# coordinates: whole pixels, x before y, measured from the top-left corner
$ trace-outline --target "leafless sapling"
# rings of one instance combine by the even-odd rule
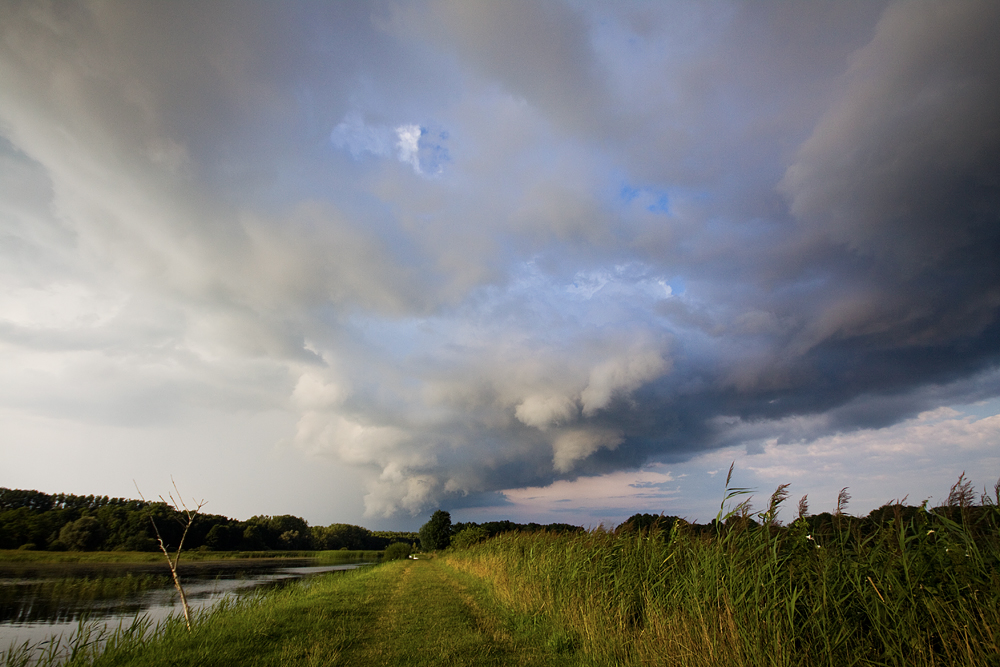
[[[179,523],[183,526],[183,531],[175,553],[172,558],[163,539],[152,513],[148,515],[153,526],[160,549],[163,553],[170,569],[174,585],[181,599],[187,631],[191,632],[190,608],[178,574],[177,567],[186,536],[195,518],[205,504],[205,499],[197,503],[193,510],[188,507],[178,489],[171,475],[171,481],[177,496],[176,500],[173,495],[168,493],[169,503],[161,495],[160,499],[164,504],[173,508],[176,513],[185,515],[186,521],[178,519]],[[145,502],[144,498],[136,483],[136,487],[141,499]]]

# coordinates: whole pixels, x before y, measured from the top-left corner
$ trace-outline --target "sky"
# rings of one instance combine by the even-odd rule
[[[638,511],[710,521],[719,510],[731,464],[734,485],[751,488],[758,508],[780,483],[815,512],[830,511],[846,486],[856,515],[895,500],[940,504],[962,471],[981,490],[1000,478],[1000,14],[995,1],[625,2],[427,0],[320,3],[2,0],[0,4],[0,487],[129,497],[166,495],[174,479],[185,497],[208,500],[205,511],[232,516],[295,514],[318,526],[338,521],[391,530],[416,530],[439,507],[458,521],[512,520],[613,526]]]

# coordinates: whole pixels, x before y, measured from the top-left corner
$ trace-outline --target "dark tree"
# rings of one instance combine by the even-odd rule
[[[58,538],[71,550],[78,551],[87,551],[95,549],[103,542],[105,534],[104,529],[96,519],[90,516],[84,516],[74,522],[63,525]]]
[[[387,561],[407,558],[411,552],[411,548],[409,544],[398,542],[387,547],[384,553],[383,559]]]
[[[349,524],[331,524],[330,526],[317,528],[314,532],[318,548],[328,550],[335,550],[346,549],[350,550],[381,549],[385,548],[385,544],[373,539],[371,531],[362,527]]]
[[[204,542],[205,546],[213,550],[220,551],[237,550],[243,537],[243,531],[238,524],[217,523],[209,529]]]
[[[450,543],[452,530],[450,513],[442,510],[436,510],[428,522],[421,527],[419,533],[422,549],[425,551],[432,551],[447,548]]]

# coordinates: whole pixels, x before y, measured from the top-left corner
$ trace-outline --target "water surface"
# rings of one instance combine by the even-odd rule
[[[171,615],[183,613],[179,597],[174,587],[166,563],[0,563],[0,652],[25,642],[37,644],[60,634],[65,640],[77,630],[81,622],[97,623],[113,630],[123,623],[127,628],[138,614],[148,617],[154,625]],[[191,609],[196,610],[212,606],[224,598],[257,590],[285,585],[290,582],[324,573],[353,569],[364,563],[318,564],[316,559],[273,559],[180,562],[179,572]]]

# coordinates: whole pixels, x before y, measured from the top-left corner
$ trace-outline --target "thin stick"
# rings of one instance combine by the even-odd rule
[[[189,509],[183,499],[172,476],[171,481],[177,495],[176,501],[172,494],[167,493],[171,502],[167,503],[161,494],[160,499],[165,505],[171,505],[175,511],[180,512],[180,507],[182,507],[187,520],[174,557],[171,557],[156,523],[151,513],[149,517],[154,529],[160,549],[164,554],[171,572],[174,585],[179,594],[182,604],[187,630],[192,631],[189,604],[177,571],[177,567],[185,538],[193,522],[195,517],[206,503],[205,499],[198,503],[194,510]],[[133,480],[140,497],[145,503],[146,501],[135,480]]]

